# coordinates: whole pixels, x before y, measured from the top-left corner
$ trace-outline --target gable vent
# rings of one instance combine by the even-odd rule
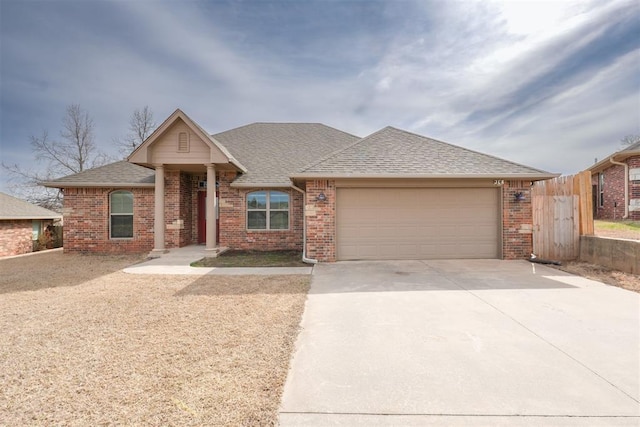
[[[178,147],[177,151],[180,152],[188,152],[189,150],[189,136],[187,132],[179,132],[178,137]]]

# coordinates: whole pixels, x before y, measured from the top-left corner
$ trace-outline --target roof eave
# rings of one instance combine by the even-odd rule
[[[290,183],[254,183],[248,182],[250,183],[231,183],[229,187],[236,188],[288,188],[293,186],[293,183],[289,182]]]
[[[94,188],[151,188],[155,187],[155,183],[113,183],[105,182],[101,183],[89,182],[82,182],[64,183],[52,181],[46,182],[39,182],[39,184],[46,187],[55,188],[85,188],[89,187]]]
[[[526,174],[503,174],[499,173],[491,174],[392,174],[370,173],[298,173],[291,176],[291,179],[343,179],[347,178],[368,179],[513,179],[536,180],[542,180],[551,179],[560,176],[561,174],[548,173]]]
[[[610,160],[617,161],[622,161],[634,156],[640,156],[640,151],[620,151],[622,152],[615,153],[596,163],[590,167],[585,170],[595,173],[599,172],[613,165]]]
[[[59,214],[57,215],[50,216],[44,215],[37,215],[15,216],[0,216],[0,220],[36,220],[57,219],[61,219],[64,217],[63,216]]]

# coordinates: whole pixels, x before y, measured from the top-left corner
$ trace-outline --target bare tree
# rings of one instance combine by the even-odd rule
[[[638,142],[640,142],[640,135],[636,134],[629,134],[620,139],[622,147],[626,147],[634,144]]]
[[[40,187],[39,182],[51,180],[61,176],[78,172],[105,164],[110,159],[96,147],[94,133],[94,122],[87,112],[81,109],[80,105],[74,104],[67,107],[65,115],[62,120],[63,128],[60,133],[61,139],[57,140],[50,139],[47,131],[43,131],[40,136],[31,136],[30,142],[36,162],[26,169],[16,164],[8,165],[3,162],[2,167],[9,172],[13,185],[12,190],[31,202],[52,209],[61,207],[61,196],[59,190]]]
[[[157,126],[154,120],[152,110],[147,106],[145,106],[141,109],[136,109],[132,114],[129,121],[128,133],[125,137],[117,139],[115,141],[119,148],[120,153],[124,156],[128,155],[144,142],[149,135],[154,131]]]

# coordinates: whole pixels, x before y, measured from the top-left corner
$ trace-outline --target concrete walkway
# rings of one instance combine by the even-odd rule
[[[348,262],[316,265],[291,367],[283,394],[279,420],[281,426],[416,426],[420,425],[473,426],[499,425],[520,426],[640,426],[640,295],[523,261],[468,260],[460,261]]]
[[[123,269],[124,273],[137,274],[191,275],[284,275],[311,274],[314,267],[247,267],[243,268],[213,267],[191,267],[190,264],[205,257],[205,245],[192,245],[184,247],[172,249],[158,258],[150,259]]]

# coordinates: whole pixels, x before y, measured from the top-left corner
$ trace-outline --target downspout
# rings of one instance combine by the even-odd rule
[[[624,215],[622,219],[627,219],[629,215],[629,169],[628,164],[620,162],[614,161],[613,156],[609,160],[612,164],[617,165],[623,166],[624,168]]]
[[[306,192],[292,184],[290,187],[299,192],[303,195],[303,247],[302,262],[310,264],[316,264],[319,262],[315,259],[307,258],[306,255]]]

